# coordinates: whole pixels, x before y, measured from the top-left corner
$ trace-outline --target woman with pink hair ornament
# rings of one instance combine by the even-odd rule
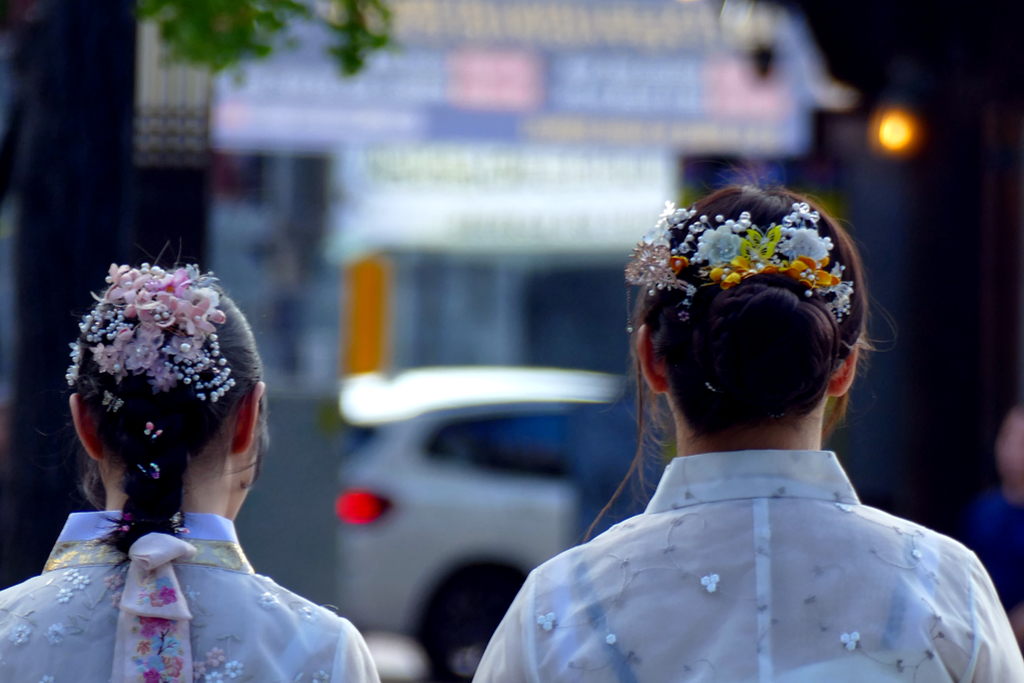
[[[0,681],[55,683],[220,683],[252,681],[322,683],[380,683],[364,640],[349,622],[254,573],[239,544],[233,523],[258,473],[267,442],[262,365],[248,321],[212,276],[191,265],[167,270],[147,263],[137,267],[111,265],[105,290],[80,324],[67,374],[73,423],[84,452],[82,489],[100,511],[71,514],[40,576],[0,592]]]
[[[958,543],[928,529],[861,504],[834,453],[822,450],[822,437],[842,415],[864,343],[868,298],[859,256],[852,240],[832,218],[789,190],[733,187],[718,191],[688,209],[667,208],[625,267],[627,283],[640,288],[630,327],[641,403],[662,400],[676,452],[645,511],[532,571],[486,649],[474,680],[478,683],[682,683],[693,681],[724,683],[1004,683],[1024,681],[1024,661],[989,577],[975,555]]]

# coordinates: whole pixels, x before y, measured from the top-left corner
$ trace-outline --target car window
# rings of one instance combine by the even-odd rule
[[[377,430],[371,427],[365,427],[349,426],[343,434],[341,451],[343,455],[348,456],[355,454],[371,441],[375,435]]]
[[[438,430],[428,445],[428,452],[432,458],[501,471],[557,476],[566,475],[568,468],[566,452],[567,420],[564,414],[542,414],[467,419],[449,423]]]

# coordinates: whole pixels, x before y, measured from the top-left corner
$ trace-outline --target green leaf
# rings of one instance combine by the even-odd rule
[[[392,12],[384,0],[331,0],[328,12],[314,13],[306,4],[292,0],[137,0],[136,13],[139,20],[152,20],[158,24],[163,41],[167,44],[172,59],[218,71],[235,68],[246,60],[267,58],[278,49],[293,49],[297,42],[288,34],[288,29],[297,22],[310,21],[326,25],[334,38],[328,52],[338,63],[344,75],[349,76],[361,71],[370,55],[389,46],[392,27]]]

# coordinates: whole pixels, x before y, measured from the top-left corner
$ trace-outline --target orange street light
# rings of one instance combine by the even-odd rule
[[[894,107],[880,108],[874,118],[874,124],[871,128],[871,135],[874,145],[883,152],[895,156],[907,156],[915,152],[920,144],[922,136],[922,125],[919,119],[911,112],[905,109]]]

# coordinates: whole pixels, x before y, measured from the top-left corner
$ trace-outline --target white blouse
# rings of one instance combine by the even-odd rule
[[[175,585],[162,589],[170,592],[170,600],[161,604],[187,615],[187,648],[153,625],[178,623],[143,617],[132,632],[131,652],[115,655],[115,646],[123,647],[119,629],[126,617],[120,600],[131,586],[135,560],[126,564],[124,554],[95,541],[110,529],[109,513],[76,513],[70,517],[41,575],[0,592],[0,683],[104,683],[123,680],[144,683],[246,683],[380,683],[363,638],[347,620],[278,586],[271,579],[255,574],[238,545],[233,523],[215,515],[185,514],[186,544],[156,534],[158,545],[174,544],[188,551],[159,570],[172,571]]]
[[[645,512],[618,525],[586,544],[564,552],[533,571],[488,645],[474,680],[478,683],[616,682],[621,683],[749,683],[980,682],[1003,683],[1024,682],[1024,661],[989,577],[973,553],[948,537],[861,504],[833,453],[812,451],[744,451],[686,456],[671,462]]]

